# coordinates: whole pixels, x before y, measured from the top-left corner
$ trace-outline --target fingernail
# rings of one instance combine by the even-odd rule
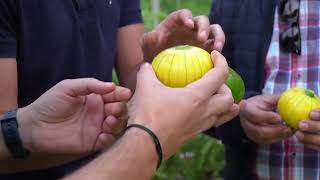
[[[309,126],[308,123],[304,122],[300,122],[299,124],[299,128],[302,130],[307,130]]]
[[[318,111],[312,111],[310,114],[310,118],[314,120],[320,120],[320,112]]]
[[[144,66],[145,67],[149,67],[151,65],[148,63],[144,63],[143,67]]]
[[[187,21],[188,24],[193,25],[193,21],[190,17]]]

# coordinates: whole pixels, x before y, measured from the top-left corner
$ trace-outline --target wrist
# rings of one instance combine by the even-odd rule
[[[154,168],[155,170],[159,159],[159,158],[157,154],[157,151],[153,141],[149,134],[143,130],[136,128],[129,128],[131,129],[127,129],[123,136],[123,139],[130,139],[131,143],[134,144],[134,145],[142,148],[144,152],[143,154],[144,158],[147,162],[148,160],[148,164],[154,166]]]
[[[19,108],[17,111],[17,117],[18,129],[21,141],[22,141],[23,146],[31,152],[35,151],[33,150],[32,131],[32,122],[33,120],[32,115],[32,111],[27,107],[23,107],[25,108]]]

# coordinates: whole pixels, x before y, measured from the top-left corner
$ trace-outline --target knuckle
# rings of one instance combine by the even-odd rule
[[[63,86],[68,84],[73,80],[69,79],[65,79],[63,80],[59,83],[58,84],[58,85]]]
[[[191,13],[191,10],[187,8],[183,8],[185,9],[181,9],[180,12],[183,13]]]
[[[203,20],[208,20],[207,16],[203,15],[200,15],[196,17],[200,19]]]
[[[65,79],[59,82],[59,83],[54,86],[56,88],[62,90],[66,90],[67,88],[68,87],[69,87],[74,80],[70,79]]]
[[[210,26],[212,26],[212,27],[219,31],[222,31],[223,33],[222,28],[219,24],[214,24]]]
[[[220,72],[220,76],[224,83],[228,78],[228,70],[226,68],[222,67]]]
[[[203,94],[190,91],[188,95],[188,96],[193,104],[198,106],[198,105],[202,104],[205,99],[206,101],[206,98]]]

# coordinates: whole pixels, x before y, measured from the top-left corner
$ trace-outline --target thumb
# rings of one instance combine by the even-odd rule
[[[65,93],[70,96],[76,97],[79,96],[83,96],[88,95],[93,93],[97,94],[101,94],[101,95],[109,93],[115,90],[115,84],[110,82],[103,82],[93,78],[82,78],[80,79],[72,79],[61,81],[61,82],[57,84],[57,88],[59,88]]]
[[[149,86],[149,84],[156,84],[160,85],[161,84],[159,80],[158,80],[154,71],[152,67],[149,63],[144,63],[140,68],[140,69],[137,75],[137,88],[141,87],[143,88],[147,86]]]

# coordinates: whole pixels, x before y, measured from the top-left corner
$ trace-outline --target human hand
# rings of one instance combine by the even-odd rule
[[[279,95],[258,95],[260,96],[255,96],[246,100],[244,107],[240,111],[240,117],[242,128],[244,129],[245,133],[248,137],[250,139],[256,143],[261,144],[270,144],[278,142],[292,135],[293,131],[286,125],[282,123],[280,115],[272,111],[276,108],[279,99]]]
[[[315,109],[309,114],[310,119],[308,120],[301,121],[299,124],[299,129],[295,134],[295,135],[299,141],[305,145],[307,147],[315,150],[320,151],[320,109]]]
[[[59,83],[46,92],[33,103],[26,107],[18,110],[18,115],[19,130],[24,144],[34,153],[47,153],[77,155],[87,154],[106,147],[112,144],[126,126],[126,115],[127,111],[125,103],[131,97],[131,91],[125,88],[117,87],[112,83],[107,83],[88,78],[87,79],[65,80]]]
[[[159,53],[163,50],[177,45],[181,45],[185,44],[192,45],[205,49],[209,52],[216,50],[221,52],[225,42],[225,36],[223,31],[220,25],[216,24],[211,25],[207,16],[201,16],[193,17],[191,10],[179,10],[172,13],[151,32],[144,34],[142,41],[142,47],[145,57],[146,61],[150,61]]]
[[[228,76],[228,66],[224,57],[216,51],[212,53],[214,61],[215,67],[204,75],[201,79],[191,84],[184,88],[171,88],[163,85],[157,78],[149,63],[142,66],[138,74],[137,85],[135,93],[129,103],[129,119],[128,124],[141,124],[151,129],[158,137],[162,146],[165,160],[171,155],[185,142],[200,133],[214,126],[218,126],[231,119],[238,114],[239,109],[238,105],[234,104],[230,89],[224,83]]]

